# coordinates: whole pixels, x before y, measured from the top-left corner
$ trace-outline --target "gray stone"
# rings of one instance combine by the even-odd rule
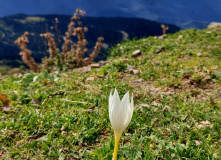
[[[100,68],[101,66],[101,64],[99,63],[95,63],[90,65],[91,67],[91,69],[96,68]]]
[[[87,112],[89,113],[93,113],[95,111],[92,109],[88,109]]]
[[[143,53],[139,50],[136,50],[132,53],[132,57],[137,57],[141,55]]]
[[[131,69],[130,72],[130,73],[136,75],[140,74],[140,71],[135,69]]]
[[[93,77],[89,77],[85,80],[88,81],[94,81],[96,79]]]
[[[135,68],[133,66],[129,65],[127,67],[129,70],[133,70]]]
[[[217,22],[211,22],[208,26],[207,28],[210,28],[219,27],[217,26],[221,27],[221,23]]]
[[[197,53],[198,58],[199,57],[202,57],[202,53]]]
[[[183,35],[179,35],[178,39],[182,39],[183,37]]]
[[[100,66],[102,66],[106,65],[106,62],[104,61],[99,61],[98,64],[99,62]]]
[[[188,55],[186,55],[185,54],[184,59],[190,59],[192,58]]]
[[[143,79],[141,77],[140,79],[134,80],[131,82],[135,83],[139,83],[143,82]]]
[[[83,67],[80,71],[83,73],[89,73],[87,72],[91,71],[91,66],[85,66],[87,67]]]

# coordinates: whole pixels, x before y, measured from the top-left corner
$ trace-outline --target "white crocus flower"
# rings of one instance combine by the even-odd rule
[[[134,107],[133,96],[130,103],[129,96],[129,91],[125,94],[122,100],[121,101],[118,93],[116,89],[115,90],[114,94],[110,93],[109,100],[109,117],[112,127],[114,131],[115,139],[115,144],[113,156],[113,160],[117,160],[117,154],[120,138],[123,132],[127,127],[131,120],[133,113]]]

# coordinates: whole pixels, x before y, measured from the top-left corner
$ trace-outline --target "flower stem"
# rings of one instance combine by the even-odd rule
[[[121,132],[118,131],[114,132],[115,138],[115,145],[114,149],[113,158],[112,160],[117,160],[117,155],[119,143],[122,133],[123,132],[119,131]]]

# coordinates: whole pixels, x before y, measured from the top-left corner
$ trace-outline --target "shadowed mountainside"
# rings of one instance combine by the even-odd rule
[[[48,55],[47,51],[47,47],[44,42],[44,38],[39,35],[48,31],[54,34],[55,41],[56,39],[56,33],[53,28],[55,23],[55,18],[58,18],[58,27],[59,37],[62,41],[58,46],[61,50],[61,45],[63,44],[63,40],[65,33],[67,30],[67,26],[70,21],[71,16],[61,15],[43,15],[29,16],[22,14],[4,17],[0,19],[0,59],[20,59],[19,53],[19,49],[15,44],[14,46],[14,41],[26,31],[30,33],[29,37],[29,41],[28,48],[32,51],[34,59],[39,63],[43,57]],[[99,36],[104,36],[104,41],[103,45],[105,49],[102,50],[100,55],[99,55],[98,59],[105,59],[105,55],[107,55],[107,49],[120,42],[124,39],[125,41],[125,36],[130,39],[135,38],[139,38],[157,35],[162,35],[162,31],[161,24],[156,22],[138,18],[104,18],[86,17],[81,19],[83,26],[88,27],[89,31],[85,35],[87,41],[87,46],[90,52],[93,48]],[[173,25],[169,25],[168,33],[173,33],[179,31],[179,28]],[[73,38],[73,42],[77,40],[77,38]]]

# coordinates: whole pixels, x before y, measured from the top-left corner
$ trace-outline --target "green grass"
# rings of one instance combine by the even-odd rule
[[[22,76],[14,75],[1,78],[0,93],[5,93],[12,100],[10,112],[0,112],[0,159],[95,159],[99,160],[104,159],[111,160],[114,147],[114,138],[108,116],[108,98],[110,91],[117,88],[121,97],[129,90],[134,96],[135,109],[131,122],[121,138],[118,155],[119,159],[221,159],[221,102],[220,97],[221,85],[221,58],[220,54],[221,48],[221,32],[220,28],[199,31],[194,29],[181,31],[162,39],[157,39],[153,37],[123,42],[111,50],[108,64],[99,69],[94,69],[88,73],[79,73],[77,69],[66,72],[57,72],[50,74],[44,72],[37,74],[29,73]],[[141,71],[141,75],[133,75],[129,73],[128,64]],[[131,58],[131,53],[139,48],[144,54],[137,58]],[[133,82],[141,78],[142,82]],[[209,82],[204,78],[209,76]],[[203,56],[196,56],[200,52]],[[184,35],[180,40],[179,35]],[[122,61],[127,58],[127,63]]]
[[[0,68],[0,74],[2,75],[6,75],[9,71],[9,70],[13,69],[9,66],[7,65],[1,65]]]

